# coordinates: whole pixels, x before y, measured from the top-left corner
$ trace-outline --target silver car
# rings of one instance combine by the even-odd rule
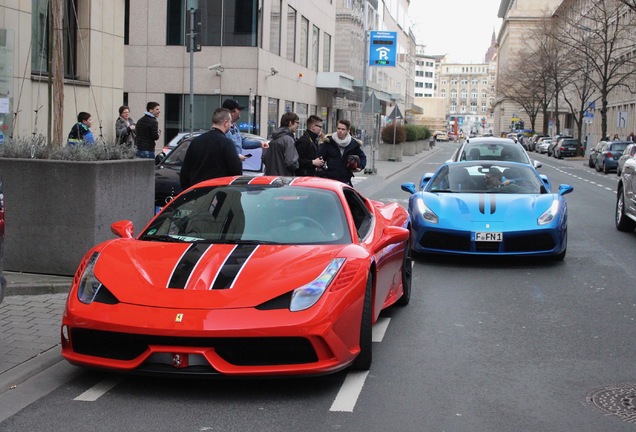
[[[618,161],[617,171],[617,175],[620,177],[623,170],[623,168],[627,159],[632,159],[636,154],[636,143],[632,143],[627,146],[624,151],[620,157]]]
[[[540,162],[531,160],[522,145],[508,138],[484,137],[472,138],[465,141],[447,162],[454,162],[470,160],[493,160],[517,162],[530,165],[537,169],[543,165]]]

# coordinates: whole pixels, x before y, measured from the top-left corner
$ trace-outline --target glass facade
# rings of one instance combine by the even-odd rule
[[[297,14],[296,10],[288,6],[287,19],[287,41],[286,58],[291,61],[296,61],[296,18]]]
[[[271,5],[270,22],[270,52],[280,56],[281,32],[281,18],[282,0],[273,0]]]
[[[258,13],[257,0],[200,0],[198,5],[200,10],[202,23],[200,39],[202,46],[257,46],[258,26]],[[167,18],[166,41],[167,45],[185,45],[185,34],[186,0],[167,0]]]

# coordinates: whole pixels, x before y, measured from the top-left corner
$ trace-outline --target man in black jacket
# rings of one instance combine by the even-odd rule
[[[137,157],[142,158],[155,158],[155,141],[159,139],[160,135],[160,131],[158,127],[158,121],[157,119],[161,111],[159,102],[147,102],[146,111],[143,117],[138,120],[136,127],[136,135]]]
[[[364,169],[366,165],[366,156],[359,141],[358,141],[350,135],[350,121],[342,119],[337,122],[337,132],[331,135],[327,141],[320,145],[318,152],[318,156],[323,158],[327,167],[325,173],[325,177],[340,181],[347,184],[352,185],[351,179],[354,175],[353,172],[358,172]]]
[[[317,170],[321,170],[324,165],[324,161],[317,156],[319,140],[323,125],[323,119],[315,115],[311,115],[307,120],[307,128],[302,136],[295,143],[299,158],[298,161],[299,167],[296,171],[296,176],[313,176],[317,175]]]
[[[180,184],[184,190],[189,187],[204,180],[220,177],[242,175],[242,164],[232,140],[225,136],[231,125],[231,116],[230,111],[224,108],[219,108],[214,111],[212,118],[212,130],[198,136],[193,139],[186,153],[180,173]]]

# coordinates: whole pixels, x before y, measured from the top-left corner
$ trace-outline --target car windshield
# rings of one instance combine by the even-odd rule
[[[342,204],[336,193],[322,189],[272,185],[263,186],[247,185],[226,185],[214,187],[204,187],[191,190],[174,200],[152,221],[150,225],[140,236],[140,240],[224,243],[304,244],[344,244],[352,242]]]
[[[613,151],[624,151],[627,146],[627,145],[631,144],[628,142],[619,142],[615,143],[611,143],[608,148],[608,150]]]
[[[518,164],[458,163],[443,165],[426,186],[426,191],[440,193],[502,193],[525,194],[535,194],[546,193],[545,185],[529,165]],[[495,177],[500,176],[500,181],[489,180],[490,176]]]
[[[185,140],[181,144],[168,154],[168,156],[160,163],[163,165],[176,165],[180,166],[182,165],[188,148],[190,144],[191,140]]]
[[[472,145],[467,145],[460,156],[460,160],[495,160],[516,162],[528,164],[530,163],[528,156],[520,145],[504,143],[479,143]]]

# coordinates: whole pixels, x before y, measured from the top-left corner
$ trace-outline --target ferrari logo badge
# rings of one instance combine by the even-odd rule
[[[175,322],[180,323],[182,322],[183,318],[183,314],[181,313],[176,315]]]

